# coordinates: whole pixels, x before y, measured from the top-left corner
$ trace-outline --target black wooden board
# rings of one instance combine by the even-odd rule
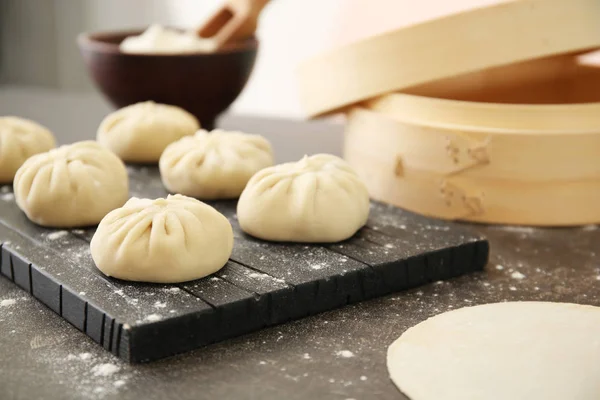
[[[129,362],[146,362],[166,357],[263,328],[380,296],[483,269],[488,260],[489,246],[487,240],[459,226],[423,217],[380,203],[372,203],[369,221],[353,238],[341,243],[326,245],[281,244],[266,242],[249,237],[240,230],[235,213],[235,201],[210,202],[229,219],[234,229],[235,241],[231,259],[225,267],[211,276],[184,284],[168,285],[133,283],[106,277],[94,265],[89,248],[94,229],[57,230],[40,227],[30,222],[17,207],[10,186],[0,187],[0,272],[113,354]],[[156,167],[129,167],[131,196],[156,198],[166,196]]]

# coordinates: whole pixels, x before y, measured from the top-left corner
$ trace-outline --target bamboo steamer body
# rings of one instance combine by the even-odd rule
[[[442,218],[494,223],[558,226],[600,223],[600,75],[597,68],[580,66],[578,55],[600,48],[600,2],[596,0],[517,0],[456,14],[379,35],[339,48],[308,61],[299,69],[300,99],[309,116],[316,117],[343,111],[347,117],[345,156],[367,183],[372,197],[419,213]]]
[[[600,223],[600,69],[579,65],[575,57],[570,55],[543,59],[477,73],[476,78],[467,76],[414,88],[409,92],[437,96],[427,97],[404,93],[386,95],[367,102],[348,111],[344,155],[367,183],[372,197],[421,214],[445,219],[522,225],[559,226]],[[461,80],[469,85],[460,85]]]

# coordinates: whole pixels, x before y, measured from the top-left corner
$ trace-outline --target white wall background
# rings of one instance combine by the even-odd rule
[[[295,70],[298,62],[329,48],[398,27],[469,8],[500,2],[505,0],[272,0],[261,16],[258,34],[261,44],[256,66],[249,83],[231,109],[233,113],[299,118],[304,116],[298,101],[295,76]],[[95,91],[87,76],[75,45],[75,37],[80,31],[118,29],[144,26],[156,22],[164,24],[190,27],[201,21],[223,0],[0,0],[0,82],[24,85],[35,85],[70,92],[91,92]]]

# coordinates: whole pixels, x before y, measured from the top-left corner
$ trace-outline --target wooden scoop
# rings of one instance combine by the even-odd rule
[[[269,0],[226,0],[226,2],[199,27],[196,30],[198,36],[207,41],[211,42],[210,48],[215,50],[220,48],[227,43],[249,37],[253,35],[257,27],[257,20],[262,10]]]

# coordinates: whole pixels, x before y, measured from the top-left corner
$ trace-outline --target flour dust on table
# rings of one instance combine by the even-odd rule
[[[37,305],[31,305],[34,299],[15,287],[5,291],[0,291],[0,324],[4,324],[5,333],[19,338],[17,347],[21,353],[27,355],[27,359],[47,368],[51,373],[52,386],[57,385],[67,392],[61,396],[42,396],[34,398],[75,398],[83,400],[92,400],[113,399],[122,395],[128,388],[129,383],[136,373],[130,366],[117,359],[108,353],[98,352],[94,343],[87,340],[72,342],[67,339],[73,330],[68,324],[58,323],[53,319],[46,319],[52,316],[43,310],[37,310]],[[0,398],[4,399],[21,398],[23,390],[14,392],[3,387],[0,391]],[[29,328],[32,319],[47,321],[35,330]],[[7,326],[4,320],[7,316],[12,319],[12,324]]]
[[[400,390],[412,400],[462,400],[467,399],[510,400],[597,400],[600,396],[600,307],[567,303],[531,302],[495,303],[463,308],[437,315],[409,329],[388,348],[387,365],[392,380]]]

